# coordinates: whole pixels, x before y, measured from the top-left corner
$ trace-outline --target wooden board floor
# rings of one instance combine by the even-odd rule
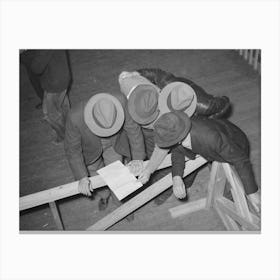
[[[206,91],[214,95],[226,95],[231,99],[233,107],[230,119],[242,129],[248,136],[251,147],[251,158],[257,182],[261,183],[261,143],[260,139],[261,129],[260,125],[261,109],[260,75],[253,71],[235,51],[227,50],[159,50],[101,50],[89,51],[71,50],[70,55],[73,78],[73,83],[69,94],[72,105],[88,97],[95,93],[119,91],[117,79],[120,72],[124,70],[132,70],[145,67],[158,67],[174,74],[192,79],[206,89]],[[72,175],[64,154],[63,145],[55,145],[51,143],[53,136],[51,130],[42,120],[42,111],[34,108],[39,101],[26,75],[25,68],[21,65],[20,72],[20,196],[55,187],[73,181]],[[225,230],[216,213],[201,211],[186,218],[172,219],[168,213],[168,208],[181,204],[172,195],[165,204],[157,207],[151,202],[135,212],[135,220],[130,223],[123,221],[115,225],[111,230]],[[61,212],[66,230],[82,230],[92,224],[114,208],[110,203],[108,210],[98,213],[96,200],[78,195],[59,202]],[[53,230],[55,227],[49,209],[45,206],[31,209],[20,214],[20,229],[25,230]],[[190,191],[190,201],[204,195],[208,177],[208,170],[202,170]]]

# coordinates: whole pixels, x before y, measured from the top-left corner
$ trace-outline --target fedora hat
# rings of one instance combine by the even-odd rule
[[[128,99],[128,111],[134,121],[142,125],[148,124],[155,120],[159,114],[158,105],[158,97],[160,90],[159,88],[137,72],[122,72],[119,77],[119,81],[121,90]]]
[[[131,116],[133,120],[141,125],[146,125],[154,121],[158,116],[160,112],[158,108],[158,99],[159,93],[157,89],[148,85],[138,85],[133,91],[130,95],[128,101],[128,111]]]
[[[155,142],[159,147],[163,148],[167,148],[172,146],[180,142],[185,139],[189,132],[191,128],[191,121],[189,117],[184,112],[180,111],[172,111],[174,112],[164,113],[155,123],[154,128]]]
[[[122,126],[124,122],[124,111],[122,106],[120,102],[117,98],[112,95],[108,93],[100,93],[91,97],[86,104],[84,110],[84,120],[86,124],[91,131],[98,136],[102,137],[106,137],[111,136],[119,131]]]
[[[197,103],[197,97],[195,92],[192,87],[185,83],[181,82],[172,82],[165,86],[162,90],[159,97],[159,107],[161,114],[172,111],[176,110],[185,112],[190,118],[193,115],[196,109]]]

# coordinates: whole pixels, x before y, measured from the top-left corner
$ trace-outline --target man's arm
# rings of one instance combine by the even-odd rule
[[[143,68],[145,69],[140,69],[136,70],[140,75],[144,77],[157,86],[161,89],[167,85],[168,84],[175,81],[176,77],[172,74],[168,72],[162,70],[158,68]]]
[[[185,166],[185,155],[183,149],[184,148],[180,145],[175,146],[177,147],[172,148],[171,153],[172,174],[172,177],[178,176],[183,177]]]
[[[167,149],[162,149],[155,145],[155,147],[149,162],[145,168],[141,173],[139,176],[138,180],[143,184],[147,183],[149,181],[151,174],[155,172],[166,156],[168,154],[169,150]]]

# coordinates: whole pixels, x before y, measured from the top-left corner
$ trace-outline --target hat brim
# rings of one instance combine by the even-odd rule
[[[160,113],[161,115],[168,112],[173,111],[168,107],[167,102],[167,100],[169,95],[173,89],[179,85],[184,86],[190,87],[193,91],[194,93],[194,97],[189,107],[186,108],[183,112],[187,114],[190,117],[194,114],[196,109],[197,103],[197,97],[195,92],[188,84],[181,82],[173,82],[171,83],[170,83],[164,87],[159,95],[158,105],[159,107]]]
[[[176,114],[183,122],[185,126],[183,130],[179,136],[175,139],[173,139],[169,141],[165,141],[161,138],[158,138],[156,133],[155,137],[155,143],[161,148],[169,148],[177,144],[186,138],[191,129],[191,125],[189,126],[186,124],[190,122],[190,120],[189,118],[184,112],[180,111],[173,111],[172,113]]]
[[[159,93],[159,89],[155,86],[151,84],[144,85],[142,84],[140,85],[138,85],[131,93],[128,100],[128,111],[130,115],[134,121],[141,125],[145,125],[149,124],[155,120],[158,116],[159,114],[159,110],[157,109],[156,108],[155,112],[148,117],[144,118],[139,116],[136,112],[135,101],[137,94],[141,94],[141,91],[144,90],[139,88],[144,86],[148,88],[149,88],[154,91],[158,94]]]
[[[122,106],[120,102],[117,98],[112,95],[108,93],[98,93],[90,98],[85,106],[84,111],[84,120],[86,124],[91,131],[98,136],[103,137],[108,137],[113,135],[118,132],[121,128],[124,122],[124,111]],[[92,114],[93,108],[93,106],[100,100],[105,98],[113,102],[115,106],[117,112],[116,119],[112,127],[108,128],[104,128],[97,124]]]

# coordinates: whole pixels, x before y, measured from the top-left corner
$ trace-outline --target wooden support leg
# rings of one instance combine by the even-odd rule
[[[257,49],[255,53],[254,60],[253,64],[254,62],[254,69],[257,70],[258,68],[258,60],[260,51]]]
[[[223,212],[223,208],[222,210],[215,200],[215,208],[223,223],[228,231],[238,231],[240,230],[236,222],[230,217]]]
[[[218,198],[216,202],[217,206],[220,210],[222,212],[229,217],[233,219],[239,223],[240,225],[246,229],[251,230],[259,230],[259,226],[258,225],[260,222],[259,218],[256,216],[252,214],[253,223],[240,215],[236,212],[234,205],[234,203],[229,200],[225,198]]]
[[[222,163],[223,167],[225,171],[226,176],[231,185],[233,198],[235,202],[237,212],[242,216],[251,222],[252,222],[252,217],[250,212],[248,206],[244,191],[244,188],[240,179],[236,172],[233,169],[229,164],[225,163]]]
[[[209,209],[214,206],[214,200],[218,197],[219,197],[223,196],[226,180],[226,179],[223,173],[222,164],[217,162],[213,162],[212,165],[208,187],[208,194],[206,200],[206,209],[210,210]]]
[[[249,50],[249,63],[250,65],[253,64],[253,54],[254,50],[250,49],[252,50]]]
[[[248,50],[246,50],[248,49],[244,50],[244,52],[243,56],[246,61],[248,58]]]
[[[55,201],[53,202],[49,202],[49,204],[52,214],[54,218],[54,220],[58,230],[64,230],[64,228],[61,218],[58,207],[57,206]]]

